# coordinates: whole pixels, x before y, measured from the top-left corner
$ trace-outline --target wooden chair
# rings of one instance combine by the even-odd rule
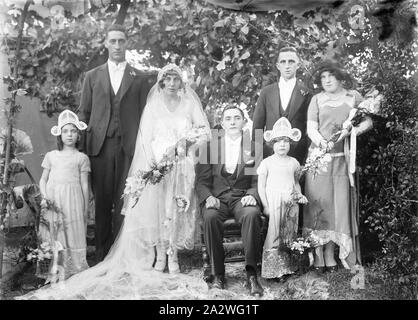
[[[243,251],[241,236],[241,224],[235,221],[232,217],[231,219],[227,219],[224,223],[224,239],[223,243],[225,252],[227,253],[233,251],[241,251],[241,254],[237,255],[231,256],[226,255],[224,262],[226,263],[237,262],[245,261],[245,257]],[[212,282],[213,278],[210,262],[210,258],[207,249],[204,239],[204,234],[203,227],[201,224],[201,245],[203,265],[203,272],[204,280],[208,282]],[[262,246],[264,242],[266,234],[267,234],[268,220],[265,216],[261,216],[262,220],[261,235]],[[260,256],[261,258],[261,251]]]

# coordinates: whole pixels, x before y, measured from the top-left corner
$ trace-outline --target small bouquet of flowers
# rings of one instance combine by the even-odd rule
[[[185,134],[183,138],[178,141],[175,145],[167,149],[162,158],[159,162],[154,162],[148,171],[139,170],[130,177],[127,178],[124,191],[122,198],[127,197],[131,197],[134,201],[132,208],[137,204],[142,193],[147,184],[158,184],[163,178],[166,175],[173,169],[175,163],[184,156],[186,156],[191,146],[208,136],[209,132],[206,126],[201,126],[193,128]]]
[[[298,178],[299,178],[307,172],[312,173],[312,180],[321,172],[327,172],[328,166],[332,159],[329,148],[317,147],[310,152],[309,156],[306,160],[305,165],[301,169],[299,173]],[[336,131],[332,135],[327,141],[327,143],[332,142],[336,142],[341,134],[341,130],[337,127]]]
[[[26,259],[29,262],[35,262],[42,261],[46,259],[50,260],[51,259],[53,254],[51,246],[49,242],[45,241],[40,244],[38,248],[31,248],[29,253],[27,254]]]
[[[59,252],[64,250],[63,245],[58,240],[58,236],[63,226],[63,212],[54,201],[44,198],[41,202],[41,213],[39,225],[38,238],[41,243],[38,250],[41,249],[41,251],[46,250],[51,253],[46,256],[44,255],[46,261],[37,260],[37,268],[36,275],[41,278],[46,278],[48,280],[57,276],[58,268]]]
[[[313,176],[311,177],[314,178],[322,171],[325,172],[327,171],[328,165],[331,161],[331,156],[329,152],[327,152],[327,150],[323,148],[317,148],[313,149],[306,161],[305,165],[302,167],[300,175],[302,175],[307,172],[311,172]]]
[[[285,211],[284,215],[283,223],[280,224],[280,232],[278,236],[274,239],[274,243],[281,238],[281,243],[287,244],[293,237],[295,233],[294,227],[295,223],[292,221],[295,219],[290,216],[292,208],[300,203],[301,204],[306,204],[308,201],[305,196],[296,190],[291,193],[289,200],[285,204]]]
[[[315,247],[319,245],[319,238],[311,232],[305,237],[299,237],[287,244],[288,250],[290,257],[293,266],[297,267],[297,268],[301,274],[305,273],[309,267],[313,264],[313,252],[312,252]]]
[[[186,196],[182,195],[178,195],[174,197],[179,212],[187,212],[188,209],[190,205],[190,201]]]

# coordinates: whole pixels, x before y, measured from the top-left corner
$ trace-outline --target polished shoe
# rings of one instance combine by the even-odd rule
[[[247,279],[246,287],[249,289],[251,297],[252,296],[262,296],[264,291],[264,290],[259,283],[256,275],[249,275]]]
[[[313,265],[312,270],[314,270],[316,273],[321,274],[325,273],[326,269],[326,267],[322,266],[317,266],[319,267],[314,266]]]
[[[225,276],[223,275],[215,275],[215,276],[212,283],[211,288],[212,289],[219,289],[223,290],[225,287]]]
[[[334,265],[336,266],[329,266],[325,267],[327,272],[333,273],[337,272],[338,268],[338,265]]]
[[[281,283],[283,283],[287,281],[292,275],[293,274],[286,274],[284,275],[279,278],[278,277],[278,282]]]

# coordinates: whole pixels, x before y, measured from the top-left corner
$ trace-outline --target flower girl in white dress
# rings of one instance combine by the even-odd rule
[[[265,140],[273,145],[274,154],[268,157],[261,162],[257,170],[258,176],[258,192],[264,208],[264,212],[269,218],[268,230],[263,249],[262,271],[261,274],[263,278],[279,278],[284,275],[293,273],[288,254],[281,248],[296,238],[298,226],[298,216],[299,210],[298,203],[303,204],[307,203],[307,199],[301,193],[301,188],[298,180],[300,165],[296,159],[287,155],[290,148],[290,140],[299,141],[302,134],[299,129],[292,129],[289,121],[284,116],[275,123],[272,130],[265,131],[264,136]]]

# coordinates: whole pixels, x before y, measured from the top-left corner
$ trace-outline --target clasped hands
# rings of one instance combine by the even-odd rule
[[[213,196],[209,196],[206,200],[206,201],[205,205],[207,209],[212,208],[219,209],[220,207],[220,200],[217,198]],[[243,207],[250,206],[256,206],[257,202],[255,198],[251,195],[247,195],[241,198],[241,202]]]
[[[334,148],[335,143],[337,143],[343,140],[344,139],[348,136],[349,136],[353,127],[351,121],[348,120],[344,122],[338,138],[335,142],[333,141],[327,141],[324,139],[321,140],[319,145],[321,149],[325,149],[328,153],[329,152]]]

